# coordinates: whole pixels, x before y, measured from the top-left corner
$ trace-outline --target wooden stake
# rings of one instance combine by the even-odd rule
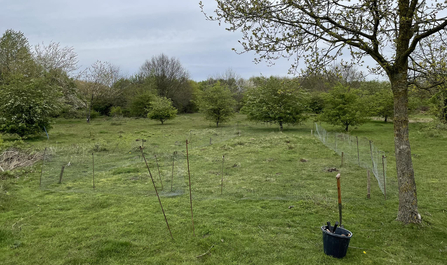
[[[224,172],[224,154],[222,157],[222,163],[221,178],[221,196],[223,192],[223,188],[224,174],[223,176]]]
[[[341,189],[340,178],[340,174],[337,174],[336,178],[337,180],[338,199],[339,213],[339,224],[341,228],[342,226],[342,210],[341,193]]]
[[[62,183],[62,179],[64,171],[65,166],[62,166],[61,170],[60,177],[58,184],[61,184]]]
[[[342,152],[341,155],[341,168],[343,165],[344,152]]]
[[[189,162],[188,145],[188,140],[186,140],[186,148],[187,160],[187,164],[189,180],[189,184],[190,200],[191,214],[192,222],[193,234],[195,237],[195,230],[194,226],[193,211],[192,197],[191,186],[191,182],[190,171]]]
[[[212,138],[210,138],[210,145],[212,145]]]
[[[41,167],[40,182],[40,186],[41,188],[42,179],[43,169],[45,161],[46,153],[47,148],[45,147],[43,158],[42,166]]]
[[[174,239],[171,232],[168,222],[167,218],[164,211],[161,200],[158,193],[154,180],[149,167],[146,159],[144,155],[143,149],[140,145],[140,151],[141,149],[142,156],[144,160],[152,182],[161,208],[165,219],[166,224],[172,239]]]
[[[313,130],[311,130],[311,135],[313,135]]]
[[[157,157],[158,156],[154,155],[158,171],[159,175],[159,178],[161,183],[161,187],[162,191],[164,189],[163,186],[161,175],[158,162]]]
[[[93,165],[92,169],[93,167],[92,173],[93,171],[92,175],[93,181],[93,189],[95,189],[95,185],[94,172],[94,152],[92,152],[92,167]]]
[[[382,159],[383,171],[383,180],[384,194],[385,200],[387,199],[386,192],[386,179],[385,170],[385,166],[384,162],[385,156],[382,155]]]
[[[371,171],[367,170],[367,199],[370,199],[370,172]]]
[[[174,150],[173,157],[172,169],[171,182],[171,192],[173,191],[173,187],[174,173],[174,172],[175,156],[177,152],[175,151]]]

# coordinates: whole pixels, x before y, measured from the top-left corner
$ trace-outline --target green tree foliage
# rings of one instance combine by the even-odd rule
[[[284,80],[274,77],[270,77],[269,79],[264,79],[261,85],[248,89],[247,90],[245,96],[245,104],[241,111],[247,115],[248,119],[255,121],[268,122],[276,123],[280,126],[280,130],[283,130],[283,124],[296,124],[303,121],[308,117],[303,114],[308,108],[309,97],[307,93],[302,90],[297,82],[292,80]]]
[[[218,82],[213,85],[205,87],[204,91],[198,94],[198,99],[199,107],[200,111],[204,113],[206,119],[215,122],[217,127],[222,123],[227,121],[236,114],[235,113],[234,109],[236,105],[236,101],[234,100],[231,92],[227,86],[223,85],[219,82]]]
[[[120,91],[121,97],[121,102],[117,105],[123,107],[123,116],[142,117],[147,117],[147,115],[151,105],[151,102],[157,95],[155,80],[155,78],[146,78],[140,75],[136,75],[125,79],[123,78],[117,81],[113,86]]]
[[[201,85],[200,83],[193,80],[189,80],[189,83],[192,93],[191,99],[187,105],[185,106],[184,111],[186,113],[194,113],[199,111],[199,108],[197,102],[198,102],[197,98],[198,94],[202,91],[200,89]]]
[[[172,102],[170,99],[163,97],[156,97],[151,103],[151,109],[148,114],[148,118],[155,120],[157,120],[161,122],[163,125],[165,121],[176,118],[177,110],[176,108],[172,106]]]
[[[53,87],[49,81],[45,76],[33,78],[28,78],[22,75],[18,74],[9,77],[0,84],[0,131],[7,133],[15,133],[22,137],[43,132],[45,127],[47,131],[51,128],[50,121],[50,117],[56,113],[59,109],[58,99],[62,94],[57,91],[57,88]]]
[[[60,87],[53,79],[53,75],[45,70],[34,62],[29,46],[28,42],[23,33],[11,30],[7,30],[0,40],[0,131],[7,133],[15,133],[22,137],[44,131],[44,126],[48,131],[50,128],[50,117],[55,115],[58,111],[60,107]]]
[[[363,107],[369,116],[376,116],[384,118],[384,121],[387,122],[389,117],[393,117],[394,111],[394,105],[393,96],[389,82],[383,81],[373,80],[375,81],[365,81],[360,84],[359,91],[361,96],[361,100],[363,103]]]
[[[212,85],[218,82],[228,87],[237,103],[236,106],[236,111],[238,111],[242,108],[244,91],[246,86],[246,81],[235,73],[232,69],[228,69],[222,74],[220,74],[212,78],[210,78],[203,82],[207,85]]]
[[[115,117],[121,117],[123,116],[123,112],[121,107],[119,106],[115,106],[117,107],[111,107],[110,114],[110,116]]]
[[[136,117],[147,117],[147,115],[152,106],[151,104],[157,96],[154,91],[141,91],[135,95],[131,98],[128,106],[129,110],[131,116]]]
[[[323,96],[325,100],[325,107],[322,114],[320,115],[320,119],[329,123],[333,125],[338,125],[343,127],[347,132],[350,126],[355,126],[363,124],[366,120],[366,112],[363,103],[360,98],[358,90],[352,89],[339,84],[340,85],[335,86],[332,90],[325,94]]]
[[[441,85],[434,89],[433,88],[433,93],[429,101],[430,105],[430,113],[434,114],[438,119],[441,123],[447,124],[447,88],[445,85]]]
[[[22,74],[25,76],[35,76],[38,69],[36,64],[33,60],[33,58],[29,44],[27,39],[22,32],[18,31],[11,30],[7,30],[2,36],[0,40],[0,74],[3,76],[7,75]]]
[[[370,99],[370,104],[372,104],[372,113],[376,116],[378,116],[384,118],[384,122],[388,122],[388,118],[393,117],[394,113],[394,105],[393,96],[389,83],[383,81],[380,85],[380,89],[374,93]]]
[[[364,81],[363,73],[355,68],[355,65],[351,64],[343,63],[345,64],[339,64],[317,69],[308,68],[305,70],[303,70],[300,79],[300,85],[308,91],[315,92],[327,92],[333,87],[339,83],[349,86],[353,88],[357,88],[360,83]]]
[[[324,107],[324,100],[320,93],[316,92],[313,92],[311,96],[309,102],[309,108],[312,112],[316,114],[320,114],[323,111]]]

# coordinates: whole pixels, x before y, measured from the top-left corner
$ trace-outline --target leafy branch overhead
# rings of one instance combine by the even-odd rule
[[[307,1],[285,0],[278,1],[260,0],[255,1],[235,0],[216,0],[217,6],[214,16],[204,12],[204,4],[200,3],[202,10],[208,20],[225,23],[227,31],[240,31],[244,34],[240,42],[244,51],[255,51],[257,55],[256,62],[264,60],[271,62],[279,58],[295,58],[296,62],[291,67],[297,67],[298,61],[304,57],[307,64],[317,69],[330,63],[347,50],[356,62],[362,62],[364,55],[370,55],[379,65],[375,70],[384,70],[388,76],[394,71],[400,62],[408,60],[417,60],[409,57],[414,51],[421,48],[417,45],[425,38],[444,30],[447,25],[447,21],[439,11],[446,8],[447,4],[440,1],[401,1],[397,3],[391,0],[335,1]],[[389,49],[399,50],[398,54],[389,51]]]

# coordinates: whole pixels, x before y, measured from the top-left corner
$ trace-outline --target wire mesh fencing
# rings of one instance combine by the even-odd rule
[[[192,148],[201,148],[210,145],[227,141],[238,136],[242,136],[242,130],[243,126],[239,125],[238,126],[218,127],[214,128],[198,130],[190,130],[186,136],[191,149]]]
[[[90,192],[111,193],[127,195],[148,195],[155,194],[150,175],[152,176],[158,192],[162,196],[174,196],[183,194],[186,187],[187,168],[186,159],[186,141],[188,141],[188,148],[192,150],[220,143],[241,135],[241,126],[229,126],[217,128],[200,130],[190,130],[179,140],[166,139],[162,144],[143,139],[108,142],[99,140],[94,143],[76,144],[68,146],[55,145],[47,147],[44,153],[40,182],[41,189],[62,192]],[[144,150],[142,155],[140,147]],[[144,159],[146,157],[147,167]]]
[[[68,152],[57,152],[48,147],[44,158],[40,183],[41,189],[64,192],[92,192],[111,193],[127,195],[150,195],[155,193],[151,180],[151,177],[147,168],[141,152],[119,152],[113,153],[109,152],[81,151],[78,149],[72,149]],[[184,193],[184,178],[186,174],[184,153],[175,151],[171,153],[154,153],[144,149],[144,156],[146,159],[157,189],[162,196],[172,196]],[[82,146],[81,149],[90,149]]]
[[[344,161],[352,163],[369,170],[373,173],[383,194],[386,196],[386,157],[385,153],[377,148],[372,142],[366,138],[348,135],[349,134],[327,132],[323,127],[315,123],[315,135],[324,145],[338,154],[343,155]]]

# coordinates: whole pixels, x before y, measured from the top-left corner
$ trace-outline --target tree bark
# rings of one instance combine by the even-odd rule
[[[394,135],[396,164],[399,193],[399,206],[397,220],[406,223],[420,223],[418,211],[416,186],[411,156],[411,151],[409,138],[408,97],[407,76],[406,72],[400,71],[390,76],[394,99]]]

